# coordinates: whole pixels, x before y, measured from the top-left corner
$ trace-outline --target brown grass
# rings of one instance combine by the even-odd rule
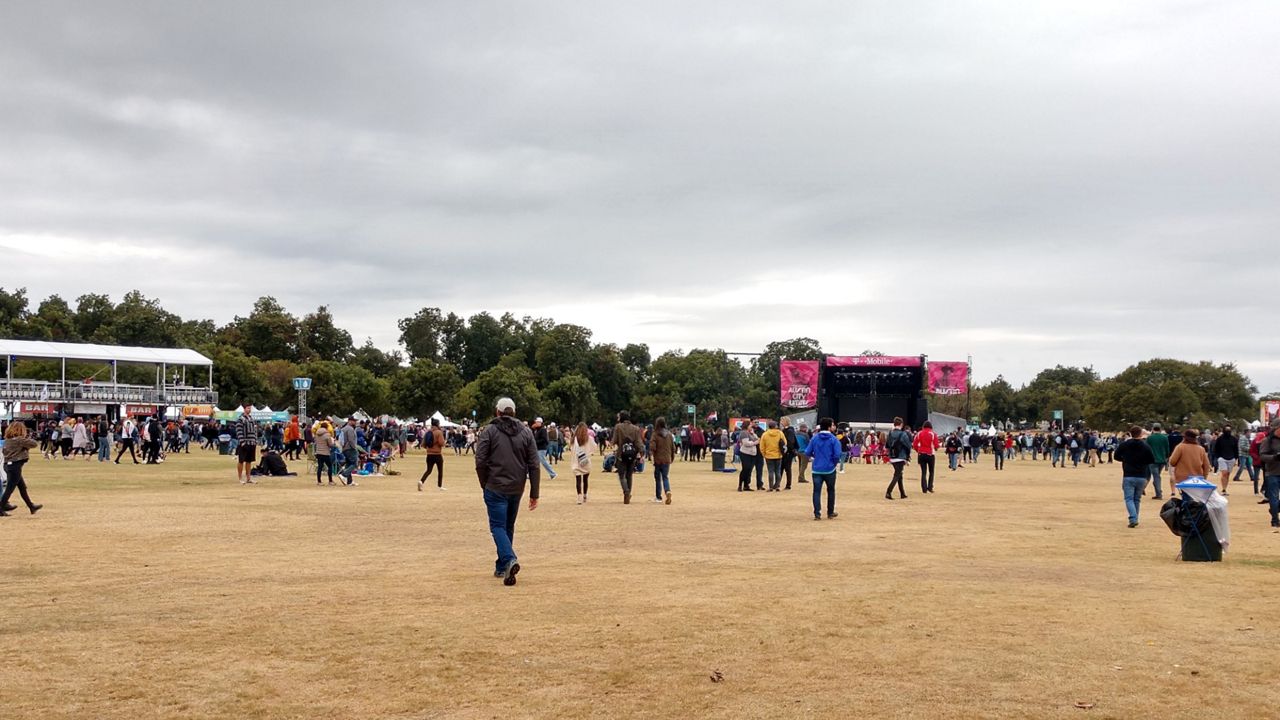
[[[269,479],[254,488],[236,485],[231,459],[195,452],[154,468],[33,460],[26,474],[42,513],[0,519],[5,550],[0,695],[4,718],[809,718],[1260,718],[1277,716],[1275,603],[1280,594],[1280,542],[1243,482],[1232,487],[1234,548],[1224,564],[1175,563],[1177,544],[1148,502],[1140,529],[1126,529],[1118,467],[1059,471],[1015,460],[1000,475],[983,465],[939,474],[937,495],[921,498],[908,474],[908,501],[883,501],[888,468],[857,466],[839,478],[840,519],[813,522],[807,485],[783,494],[737,494],[734,476],[711,474],[707,465],[676,464],[673,506],[648,505],[649,476],[637,479],[638,503],[622,506],[614,475],[597,474],[590,504],[576,507],[569,475],[544,483],[542,508],[521,514],[516,543],[525,569],[514,589],[491,577],[493,551],[470,459],[448,456],[449,492],[414,491],[421,457],[403,461],[404,476],[368,479],[358,488],[318,488],[307,478]]]

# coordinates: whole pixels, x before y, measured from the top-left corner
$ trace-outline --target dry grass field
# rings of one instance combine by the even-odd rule
[[[624,507],[613,475],[595,476],[589,504],[576,506],[571,476],[544,482],[541,508],[521,514],[515,543],[525,569],[512,589],[492,577],[493,550],[469,457],[447,456],[448,492],[414,491],[421,455],[402,461],[403,476],[366,479],[359,488],[318,487],[308,478],[266,479],[258,486],[239,486],[230,459],[195,452],[154,467],[33,460],[26,475],[43,512],[0,519],[5,554],[0,631],[0,716],[7,718],[808,718],[1270,718],[1280,716],[1276,599],[1280,594],[1280,540],[1243,482],[1232,494],[1233,549],[1223,564],[1176,563],[1177,544],[1148,502],[1139,529],[1127,530],[1118,467],[1053,471],[1044,463],[1010,461],[1002,474],[984,464],[952,474],[941,468],[935,496],[922,497],[909,473],[907,501],[883,501],[888,468],[857,466],[838,478],[839,519],[812,521],[808,485],[784,494],[735,493],[735,476],[712,474],[707,464],[675,464],[673,506],[646,503],[651,476],[637,479],[637,502]]]

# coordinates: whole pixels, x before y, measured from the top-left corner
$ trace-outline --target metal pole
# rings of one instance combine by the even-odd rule
[[[61,382],[62,390],[61,388],[62,395],[65,399],[67,393],[66,390],[66,361],[65,357],[61,359]]]
[[[967,368],[966,391],[966,402],[965,421],[966,425],[970,422],[972,414],[971,402],[972,382],[972,355],[968,355],[967,360],[968,368]]]

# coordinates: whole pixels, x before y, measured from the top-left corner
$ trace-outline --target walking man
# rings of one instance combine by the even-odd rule
[[[886,448],[889,454],[889,460],[893,467],[893,476],[885,494],[886,499],[893,500],[892,491],[896,484],[901,500],[906,498],[903,482],[903,471],[910,454],[912,441],[909,434],[903,429],[903,420],[899,417],[895,417],[893,422],[894,428],[890,433],[886,441]]]
[[[819,432],[810,439],[804,454],[811,460],[813,483],[813,511],[815,520],[821,520],[822,486],[827,485],[827,518],[831,519],[839,516],[835,509],[835,492],[836,472],[841,452],[840,441],[830,432],[834,422],[831,418],[823,418],[818,422]]]
[[[632,481],[636,463],[643,455],[644,442],[640,428],[631,422],[627,411],[620,411],[617,416],[617,421],[609,440],[615,445],[615,467],[624,497],[624,504],[630,504],[632,490]]]
[[[344,466],[340,473],[345,476],[345,484],[349,486],[358,485],[354,480],[354,473],[359,464],[359,434],[356,427],[356,421],[355,417],[349,417],[347,422],[339,432],[338,445],[343,457]]]
[[[427,447],[426,468],[418,483],[418,492],[422,490],[433,469],[437,471],[437,486],[439,490],[446,490],[443,486],[443,456],[442,452],[445,439],[445,434],[441,428],[439,419],[432,417],[430,427],[424,434],[422,442]]]
[[[1143,429],[1136,425],[1129,429],[1129,437],[1116,448],[1114,457],[1122,462],[1122,487],[1129,518],[1129,528],[1136,528],[1139,523],[1139,513],[1141,497],[1144,493],[1151,467],[1155,464],[1155,456],[1150,446],[1142,440]]]
[[[1264,479],[1264,495],[1269,507],[1271,522],[1271,527],[1280,528],[1280,418],[1271,420],[1271,432],[1259,445],[1259,457],[1262,462]]]
[[[532,432],[516,419],[514,401],[504,397],[496,402],[496,418],[478,434],[475,450],[476,471],[486,506],[490,530],[497,552],[494,575],[503,578],[503,585],[514,586],[521,567],[513,547],[515,524],[527,479],[529,486],[529,511],[537,510],[540,476],[540,459]]]
[[[557,476],[548,461],[548,450],[550,442],[547,429],[544,427],[542,417],[537,417],[532,426],[532,433],[535,439],[536,447],[542,468],[546,470],[550,479],[554,480]]]
[[[1170,449],[1169,436],[1163,432],[1159,423],[1155,423],[1145,440],[1152,453],[1152,462],[1148,469],[1147,476],[1154,486],[1154,500],[1163,499],[1161,473],[1168,460]]]
[[[1239,459],[1239,440],[1233,435],[1231,426],[1227,425],[1213,443],[1212,454],[1216,459],[1217,470],[1220,474],[1221,491],[1223,495],[1227,495],[1229,484],[1231,480],[1231,472],[1235,469]]]
[[[237,474],[241,484],[257,484],[251,474],[251,470],[256,460],[256,452],[258,440],[258,426],[251,416],[250,403],[244,403],[242,415],[235,422],[235,434],[237,442]]]
[[[934,493],[933,489],[935,470],[935,452],[940,446],[940,442],[932,428],[931,422],[925,421],[920,432],[916,436],[913,442],[913,447],[917,453],[918,460],[921,470],[921,483],[922,493]]]

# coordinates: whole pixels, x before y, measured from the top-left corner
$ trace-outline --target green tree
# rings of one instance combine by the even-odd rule
[[[1109,380],[1094,384],[1087,393],[1085,414],[1090,423],[1102,427],[1114,427],[1129,423],[1146,423],[1156,421],[1172,425],[1183,425],[1193,420],[1198,424],[1230,422],[1253,417],[1256,387],[1231,364],[1214,365],[1208,362],[1192,363],[1169,359],[1155,359],[1136,363]]]
[[[760,355],[753,359],[750,372],[764,382],[775,395],[772,407],[766,414],[772,417],[780,407],[780,365],[782,360],[821,360],[825,354],[819,342],[811,338],[803,337],[789,340],[771,342],[767,344]]]
[[[601,344],[592,348],[589,358],[585,375],[591,382],[596,391],[601,408],[601,414],[607,419],[613,418],[619,411],[629,409],[636,386],[636,377],[624,364],[616,346],[609,344]]]
[[[300,343],[303,349],[302,354],[312,359],[325,360],[341,362],[349,359],[353,351],[353,340],[349,332],[336,326],[332,315],[327,306],[321,305],[313,312],[303,317],[299,324]]]
[[[300,329],[298,320],[286,310],[273,296],[263,296],[256,301],[248,317],[236,317],[233,323],[239,331],[240,346],[248,355],[263,360],[280,359],[294,361],[300,360]]]
[[[353,351],[350,358],[351,363],[368,371],[378,377],[389,377],[402,368],[403,358],[398,351],[384,352],[374,345],[371,338],[367,338],[365,344]]]
[[[74,313],[67,302],[58,295],[54,294],[48,297],[40,303],[35,314],[29,318],[27,332],[30,336],[57,342],[76,342],[79,338]]]
[[[561,377],[548,385],[542,392],[546,414],[562,422],[567,426],[578,421],[590,422],[597,418],[600,408],[595,389],[590,380],[582,374],[572,373]]]
[[[481,312],[469,318],[464,336],[463,345],[465,349],[463,365],[460,369],[465,380],[473,380],[483,372],[495,366],[503,356],[521,346],[520,340],[509,331],[510,323],[504,324],[487,313]],[[509,318],[509,314],[503,318]]]
[[[182,322],[177,315],[163,309],[158,300],[149,298],[134,289],[125,295],[115,309],[111,325],[115,341],[121,345],[171,348],[177,346]]]
[[[299,366],[287,360],[274,359],[260,362],[258,366],[258,373],[266,386],[266,392],[259,404],[266,404],[277,411],[296,406],[297,400],[297,394],[292,385],[293,378],[301,376]]]
[[[1090,367],[1086,368],[1066,367],[1059,365],[1040,372],[1029,384],[1019,391],[1019,399],[1025,418],[1031,420],[1050,420],[1054,410],[1062,410],[1066,421],[1070,423],[1083,418],[1085,393],[1089,386],[1099,381],[1099,375]]]
[[[625,367],[637,378],[644,378],[647,374],[651,359],[650,349],[647,344],[628,343],[620,352],[620,358]]]
[[[442,335],[444,328],[444,317],[439,308],[424,308],[413,316],[399,320],[398,327],[401,331],[400,342],[405,348],[410,360],[426,359],[438,362],[441,358]]]
[[[245,355],[239,348],[220,344],[203,348],[202,352],[213,361],[213,373],[214,387],[219,394],[219,405],[224,408],[237,407],[246,402],[258,405],[268,404],[270,389],[259,371],[259,362]]]
[[[483,372],[458,392],[454,407],[456,415],[469,415],[472,410],[477,411],[477,416],[483,418],[492,414],[497,399],[501,397],[511,397],[515,403],[518,417],[529,421],[542,412],[543,399],[535,381],[535,374],[527,368],[497,365]]]
[[[7,291],[4,287],[0,287],[0,334],[9,336],[19,334],[18,329],[24,324],[28,311],[28,305],[27,292],[25,288],[20,288],[14,291]]]
[[[985,399],[985,405],[981,417],[988,422],[995,422],[1018,421],[1024,419],[1022,409],[1019,405],[1017,391],[1004,379],[1002,375],[998,375],[996,379],[983,388]]]
[[[549,383],[571,374],[580,374],[586,370],[591,350],[591,331],[586,328],[576,325],[563,324],[554,326],[544,332],[540,332],[534,356],[534,366],[544,382]]]
[[[428,418],[434,411],[451,409],[458,393],[464,386],[461,377],[454,365],[437,363],[428,359],[416,359],[408,366],[398,370],[390,378],[391,404],[396,413],[404,417]]]
[[[77,333],[80,337],[92,342],[104,344],[112,344],[114,340],[114,335],[111,330],[112,319],[114,314],[115,305],[108,295],[90,293],[79,296],[76,301],[75,320]]]
[[[312,386],[308,398],[309,412],[313,414],[346,415],[360,409],[372,415],[391,412],[390,395],[387,381],[376,376],[368,370],[357,365],[330,361],[311,361],[298,368],[301,375],[312,378]]]

